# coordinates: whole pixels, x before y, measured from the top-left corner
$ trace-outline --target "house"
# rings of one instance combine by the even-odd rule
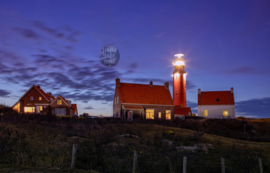
[[[52,94],[53,93],[45,93],[41,88],[39,85],[33,85],[30,89],[25,92],[25,93],[12,107],[13,110],[19,113],[26,113],[43,114],[64,115],[73,116],[74,114],[74,110],[71,105],[71,101],[69,100],[63,99],[65,98],[59,95],[56,99]],[[59,100],[62,100],[61,105]],[[75,103],[76,107],[78,106]],[[77,112],[77,107],[76,110]]]
[[[167,120],[174,120],[174,104],[169,88],[169,84],[167,81],[164,86],[160,85],[153,85],[153,82],[151,80],[150,84],[140,84],[124,83],[120,83],[120,79],[117,78],[116,81],[115,91],[113,105],[113,117],[123,118],[131,120],[136,119],[144,119]]]
[[[52,115],[63,116],[70,116],[70,117],[74,116],[74,108],[72,107],[71,102],[70,100],[66,100],[65,98],[60,95],[59,94],[51,104],[52,114]]]
[[[78,112],[77,108],[77,104],[71,104],[71,105],[74,110],[74,114],[79,115]]]
[[[54,97],[50,94],[50,95],[47,94],[38,86],[33,85],[28,91],[26,91],[24,95],[12,106],[13,110],[19,113],[34,113],[38,114],[38,113],[42,114],[46,114],[50,112],[50,104]]]
[[[198,116],[204,117],[207,118],[235,118],[235,110],[234,91],[232,87],[230,91],[208,91],[202,92],[201,89],[198,89]]]
[[[184,108],[181,106],[175,106],[175,119],[179,118],[180,119],[185,119],[185,116],[193,116],[193,115],[192,111],[190,107],[184,107]]]

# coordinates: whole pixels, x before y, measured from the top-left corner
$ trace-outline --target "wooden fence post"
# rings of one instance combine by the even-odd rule
[[[71,169],[74,169],[75,168],[76,158],[77,151],[78,145],[77,144],[73,144],[72,157],[71,165]]]
[[[221,158],[221,173],[225,173],[225,162],[224,158]]]
[[[185,155],[183,158],[183,173],[187,173],[187,157]]]
[[[264,173],[263,172],[262,159],[260,158],[258,158],[260,170],[260,173]]]
[[[133,164],[133,173],[137,172],[136,171],[137,158],[137,154],[135,150],[134,151]]]

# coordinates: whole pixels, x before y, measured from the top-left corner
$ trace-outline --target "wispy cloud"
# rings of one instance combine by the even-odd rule
[[[0,97],[7,97],[9,94],[10,96],[10,92],[6,90],[0,89]]]

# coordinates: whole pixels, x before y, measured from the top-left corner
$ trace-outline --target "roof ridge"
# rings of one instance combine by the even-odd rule
[[[149,84],[144,84],[130,83],[121,83],[119,84],[124,84],[137,85],[151,85]],[[166,87],[163,85],[152,85],[155,86],[161,86]]]

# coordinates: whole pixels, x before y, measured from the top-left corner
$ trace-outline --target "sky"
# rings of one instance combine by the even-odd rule
[[[0,0],[0,102],[11,106],[33,85],[40,85],[45,92],[51,92],[54,96],[61,95],[78,105],[79,115],[85,112],[91,115],[98,115],[111,116],[113,111],[112,104],[115,87],[115,79],[119,77],[121,82],[147,84],[152,80],[155,85],[163,85],[167,80],[170,84],[170,91],[172,91],[172,78],[174,55],[178,53],[183,53],[187,72],[187,106],[192,107],[193,112],[197,114],[197,96],[199,87],[202,91],[225,91],[233,87],[236,105],[236,116],[243,116],[253,118],[269,118],[270,100],[270,67],[270,0],[264,0],[225,0],[203,0],[170,1],[172,0],[154,1],[127,0],[111,1],[95,0],[91,1],[85,0],[56,0]],[[104,66],[99,60],[99,53],[104,46],[113,46],[120,52],[120,59],[118,64],[112,67]]]

